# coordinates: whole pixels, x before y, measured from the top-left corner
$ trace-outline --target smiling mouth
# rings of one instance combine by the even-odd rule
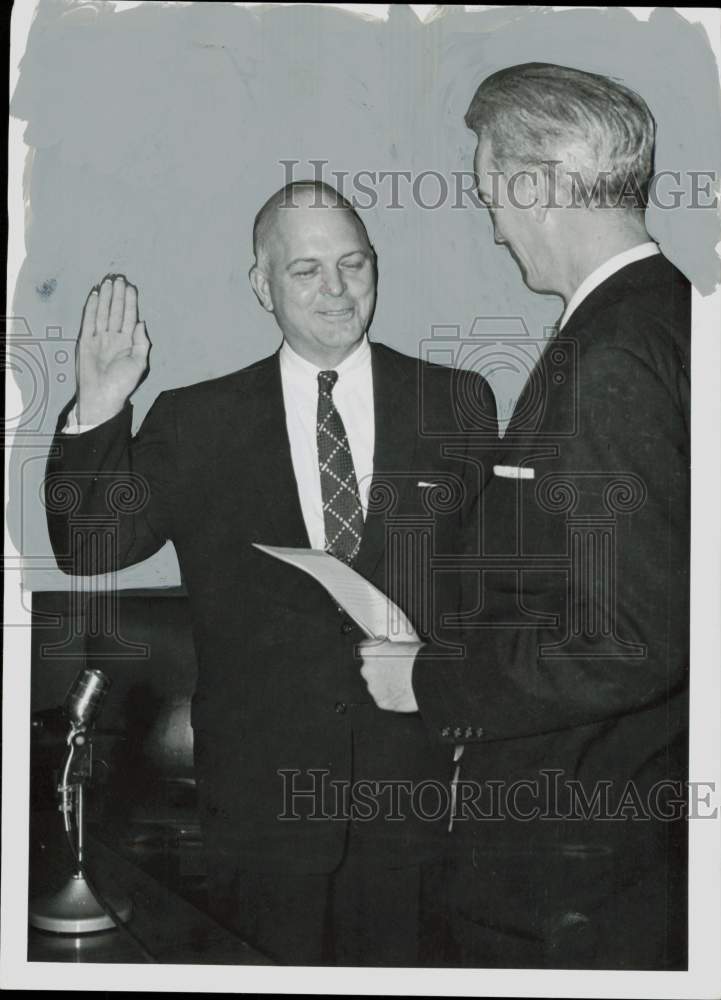
[[[319,314],[324,317],[331,320],[341,320],[350,318],[354,312],[354,307],[349,308],[329,310],[318,310]]]

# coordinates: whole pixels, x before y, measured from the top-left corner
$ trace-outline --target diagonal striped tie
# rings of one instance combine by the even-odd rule
[[[363,524],[363,517],[355,471],[351,453],[342,419],[333,402],[332,391],[338,379],[337,371],[330,370],[318,372],[317,440],[326,541],[325,549],[343,562],[351,564],[360,546]]]

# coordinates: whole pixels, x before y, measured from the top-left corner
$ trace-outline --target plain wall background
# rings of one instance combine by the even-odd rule
[[[313,175],[311,160],[325,159],[324,178],[333,184],[333,171],[347,171],[345,193],[367,202],[351,179],[359,171],[436,171],[446,177],[472,169],[473,139],[462,117],[478,82],[501,66],[528,61],[557,62],[616,77],[643,95],[659,123],[656,170],[719,170],[721,154],[718,71],[703,28],[662,7],[640,22],[628,11],[502,9],[471,13],[452,7],[424,26],[407,7],[391,7],[387,23],[320,6],[242,8],[228,4],[142,5],[131,10],[40,0],[10,111],[25,122],[26,257],[16,290],[10,359],[25,402],[11,462],[10,528],[26,559],[25,584],[32,589],[66,589],[72,582],[53,569],[40,495],[45,457],[58,412],[72,395],[74,342],[86,293],[107,271],[124,273],[140,287],[140,304],[153,344],[150,375],[133,396],[136,427],[159,391],[235,370],[275,350],[281,338],[273,319],[259,308],[247,282],[253,217],[261,203],[287,180],[282,161],[297,160],[294,177]],[[371,336],[415,356],[435,331],[478,346],[457,356],[458,363],[483,369],[509,330],[533,341],[557,320],[561,299],[529,293],[510,254],[493,244],[487,212],[469,205],[453,209],[453,196],[433,211],[413,203],[401,181],[399,209],[389,208],[389,180],[377,185],[378,205],[360,210],[379,255],[379,298]],[[706,295],[719,281],[719,216],[712,209],[649,209],[647,225],[666,253]],[[179,582],[177,563],[170,545],[153,559],[116,575],[115,586],[165,586]],[[488,369],[502,416],[508,417],[524,376],[518,365],[496,365]],[[421,189],[427,204],[436,199],[438,188],[431,178]]]

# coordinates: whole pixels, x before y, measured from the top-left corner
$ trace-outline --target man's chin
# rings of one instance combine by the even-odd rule
[[[509,251],[518,267],[523,281],[527,288],[531,291],[537,294],[559,294],[557,290],[549,287],[547,282],[539,275],[531,271],[520,259],[513,251]]]
[[[530,277],[526,273],[522,271],[523,280],[528,289],[536,294],[545,295],[561,295],[557,289],[549,287],[548,282],[543,280],[537,276]]]
[[[351,353],[359,344],[364,332],[357,323],[353,322],[344,325],[340,324],[330,330],[326,328],[316,331],[315,339],[321,350],[331,351],[335,354],[341,352],[343,356]]]
[[[355,316],[344,322],[327,323],[323,322],[316,325],[315,336],[318,342],[334,349],[346,348],[350,351],[356,346],[362,337],[365,329]]]
[[[516,257],[523,282],[530,291],[540,294],[546,294],[549,290],[544,285],[537,274],[532,272],[524,265],[519,262]]]

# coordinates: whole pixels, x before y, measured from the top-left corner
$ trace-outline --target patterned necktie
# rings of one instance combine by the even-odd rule
[[[363,519],[354,465],[343,422],[333,402],[332,391],[338,378],[338,372],[332,370],[318,372],[317,440],[326,541],[325,550],[350,565],[359,549],[363,527]]]

